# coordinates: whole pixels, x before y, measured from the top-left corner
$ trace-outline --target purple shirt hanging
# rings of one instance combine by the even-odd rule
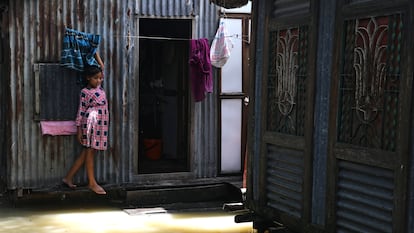
[[[194,98],[196,102],[202,101],[205,97],[205,93],[211,93],[213,90],[212,67],[210,59],[210,48],[208,40],[209,39],[203,38],[197,39],[190,40],[190,56],[189,60],[190,68],[190,76],[192,92]]]

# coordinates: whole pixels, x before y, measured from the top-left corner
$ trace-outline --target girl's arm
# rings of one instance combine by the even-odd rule
[[[104,68],[104,64],[101,58],[102,57],[100,57],[98,52],[96,52],[94,56],[100,66],[103,72]]]
[[[81,90],[79,104],[78,110],[75,122],[77,127],[81,125],[81,121],[84,116],[85,113],[87,109],[88,100],[87,95],[83,90]]]

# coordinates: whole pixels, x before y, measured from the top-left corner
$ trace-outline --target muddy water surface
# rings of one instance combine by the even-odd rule
[[[61,205],[58,203],[51,203],[32,205],[25,205],[16,207],[8,204],[0,203],[0,233],[110,233],[130,233],[134,232],[151,233],[188,233],[192,232],[197,233],[253,233],[252,223],[235,223],[234,220],[235,213],[218,210],[213,211],[171,212],[161,209],[153,212],[131,211],[117,207],[99,204],[90,204],[86,203],[70,205],[70,204]]]

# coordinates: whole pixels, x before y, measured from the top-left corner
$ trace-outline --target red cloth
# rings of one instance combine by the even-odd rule
[[[202,101],[205,97],[205,93],[211,93],[213,90],[212,67],[210,59],[210,48],[209,44],[208,39],[204,38],[198,39],[190,40],[190,54],[189,58],[190,70],[190,77],[193,96],[196,102]]]

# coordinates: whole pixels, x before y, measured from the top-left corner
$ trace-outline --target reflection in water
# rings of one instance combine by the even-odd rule
[[[47,208],[34,207],[24,208],[2,207],[0,204],[0,233],[8,233],[12,232],[25,233],[93,233],[97,232],[102,233],[128,233],[132,232],[155,233],[187,233],[191,232],[204,233],[250,233],[255,231],[252,228],[252,223],[234,223],[234,213],[222,212],[208,212],[204,213],[200,212],[190,213],[166,213],[146,214],[130,215],[121,209],[109,207],[85,208],[80,207],[70,208],[64,207],[59,210]]]

